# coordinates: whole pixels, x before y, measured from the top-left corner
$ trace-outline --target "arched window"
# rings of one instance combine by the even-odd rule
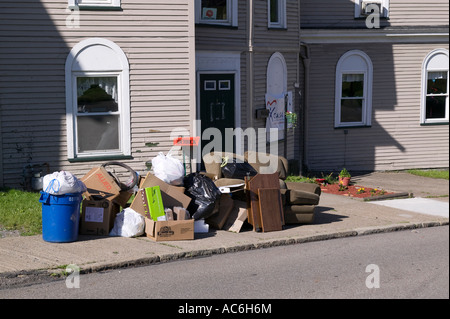
[[[92,38],[81,42],[72,49],[66,61],[66,104],[67,122],[68,154],[69,160],[118,157],[131,155],[130,136],[130,108],[129,85],[129,64],[126,56],[119,46],[109,40],[98,38]]]
[[[449,85],[448,81],[449,69],[449,54],[447,50],[443,49],[439,49],[431,52],[424,60],[422,74],[421,124],[444,124],[449,122]]]
[[[372,108],[373,65],[369,56],[363,52],[358,50],[354,50],[346,53],[341,57],[337,65],[336,74],[335,112],[335,128],[343,127],[371,126]]]

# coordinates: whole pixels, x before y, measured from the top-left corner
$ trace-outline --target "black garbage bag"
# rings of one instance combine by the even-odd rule
[[[189,205],[188,210],[193,218],[196,220],[205,219],[210,217],[217,212],[216,207],[219,203],[221,192],[219,189],[209,177],[198,173],[192,173],[185,177],[184,182],[185,190],[186,188],[185,194],[192,198],[191,204]]]
[[[231,162],[229,162],[221,168],[223,176],[226,178],[239,179],[245,179],[246,176],[251,177],[252,177],[258,174],[258,172],[247,162],[238,163],[234,160]]]

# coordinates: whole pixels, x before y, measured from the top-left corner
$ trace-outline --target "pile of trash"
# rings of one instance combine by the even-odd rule
[[[153,173],[149,172],[145,177],[140,175],[128,166],[119,162],[108,162],[98,167],[94,167],[83,177],[79,179],[69,172],[63,171],[46,175],[43,180],[43,186],[42,197],[47,198],[50,194],[56,196],[63,196],[69,194],[82,194],[81,211],[79,222],[79,235],[134,237],[145,236],[157,241],[195,240],[195,233],[208,233],[210,227],[239,232],[246,217],[246,210],[245,203],[234,202],[230,194],[225,194],[216,186],[211,178],[202,173],[192,173],[186,176],[184,166],[180,161],[169,154],[161,153],[152,160]],[[124,183],[115,173],[115,168],[127,172],[120,175],[129,177]]]

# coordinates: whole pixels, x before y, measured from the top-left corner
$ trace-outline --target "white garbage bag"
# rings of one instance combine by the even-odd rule
[[[115,219],[114,225],[109,235],[117,237],[128,237],[126,238],[136,237],[140,236],[144,234],[145,226],[145,218],[134,210],[130,208],[126,208],[118,214]]]
[[[73,194],[80,193],[84,193],[87,189],[84,183],[71,173],[66,171],[61,171],[59,172],[55,172],[51,174],[44,176],[43,181],[43,191],[50,194],[55,195]]]
[[[185,173],[184,167],[182,163],[178,159],[174,158],[171,154],[164,155],[161,151],[156,157],[152,159],[152,165],[155,176],[167,183],[175,186],[183,184],[183,180]]]

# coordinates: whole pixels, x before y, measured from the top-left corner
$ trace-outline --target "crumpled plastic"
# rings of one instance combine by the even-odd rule
[[[156,157],[152,159],[152,166],[154,174],[156,177],[169,184],[177,186],[183,184],[183,179],[185,174],[185,170],[183,164],[179,160],[175,158],[170,154],[165,155],[161,151]]]
[[[116,216],[113,228],[109,235],[116,237],[128,237],[126,238],[136,237],[140,236],[144,234],[145,226],[145,218],[134,210],[130,208],[125,208]]]
[[[59,172],[55,172],[51,174],[44,176],[43,181],[43,191],[50,194],[55,195],[73,194],[80,193],[84,193],[87,189],[84,183],[71,173],[66,171],[61,171]]]

